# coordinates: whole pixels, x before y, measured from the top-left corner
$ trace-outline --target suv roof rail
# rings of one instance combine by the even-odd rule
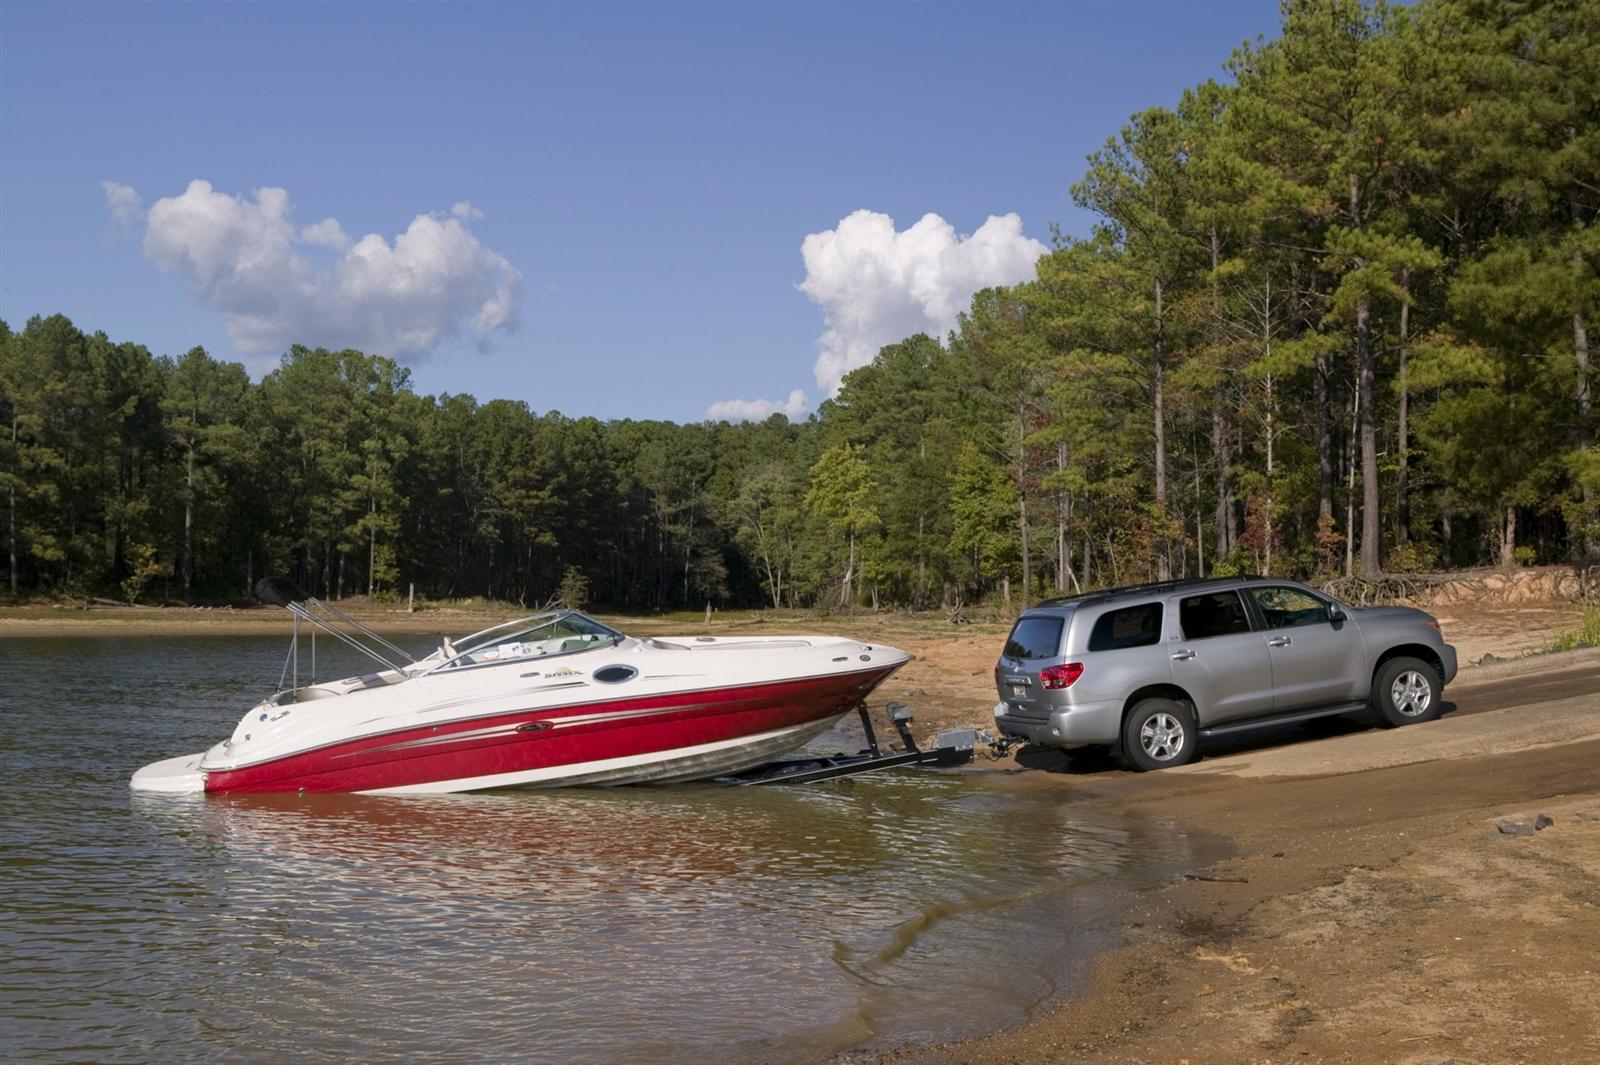
[[[1126,597],[1162,593],[1193,588],[1200,588],[1239,582],[1265,580],[1270,578],[1255,574],[1243,574],[1225,577],[1191,578],[1128,585],[1048,599],[1035,604],[1035,608],[1074,605],[1083,605]]]

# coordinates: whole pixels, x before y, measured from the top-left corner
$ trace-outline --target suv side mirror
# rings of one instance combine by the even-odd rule
[[[1335,624],[1347,620],[1347,615],[1339,605],[1329,605],[1328,617],[1330,622]]]

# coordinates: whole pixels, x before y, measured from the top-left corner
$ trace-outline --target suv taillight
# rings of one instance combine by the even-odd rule
[[[1073,662],[1044,668],[1039,675],[1041,687],[1047,690],[1058,690],[1070,687],[1084,672],[1084,667],[1082,663]]]

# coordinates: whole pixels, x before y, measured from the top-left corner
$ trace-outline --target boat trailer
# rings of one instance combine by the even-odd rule
[[[988,737],[971,728],[949,730],[936,734],[933,747],[920,749],[911,733],[912,710],[903,703],[891,701],[887,705],[889,717],[903,745],[903,750],[886,751],[881,747],[866,704],[859,704],[857,708],[868,746],[854,755],[837,754],[824,756],[790,757],[766,763],[741,772],[715,778],[716,783],[738,786],[809,783],[868,773],[901,766],[923,766],[946,767],[966,764],[972,760],[974,747],[980,742],[988,742]]]

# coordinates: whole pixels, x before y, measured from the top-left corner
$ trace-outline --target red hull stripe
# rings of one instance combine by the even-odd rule
[[[217,792],[319,791],[328,792],[366,791],[505,774],[657,753],[729,740],[819,721],[849,710],[898,667],[709,691],[701,690],[564,707],[521,710],[368,736],[249,766],[206,773],[205,789]],[[582,721],[563,720],[574,716],[590,718]]]

